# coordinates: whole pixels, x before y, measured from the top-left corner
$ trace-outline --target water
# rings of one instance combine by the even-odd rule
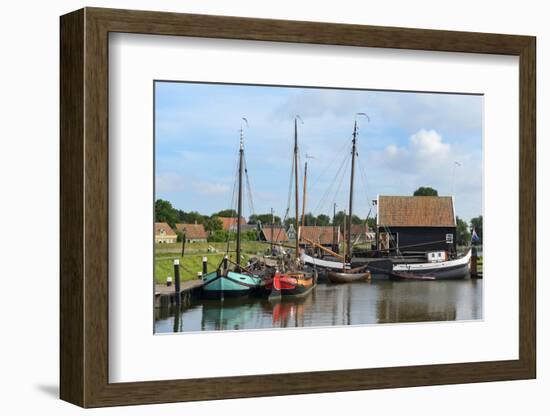
[[[155,333],[207,331],[310,327],[415,322],[471,320],[482,319],[482,280],[466,279],[453,281],[377,281],[338,285],[320,283],[307,298],[272,302],[266,299],[193,300],[190,304],[176,308],[155,310]]]

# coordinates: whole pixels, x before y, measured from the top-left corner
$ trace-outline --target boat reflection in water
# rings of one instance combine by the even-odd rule
[[[155,332],[159,333],[282,328],[316,327],[412,322],[471,320],[482,319],[482,280],[465,279],[453,281],[376,281],[356,283],[345,285],[319,284],[308,297],[302,298],[271,301],[267,299],[255,298],[215,300],[194,300],[177,308],[155,310]]]

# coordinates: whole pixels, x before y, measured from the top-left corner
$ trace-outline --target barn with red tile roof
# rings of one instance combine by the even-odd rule
[[[447,196],[379,196],[377,200],[378,214],[377,218],[378,248],[405,253],[417,253],[440,250],[456,252],[456,217],[453,197]]]
[[[162,243],[173,243],[177,242],[177,235],[171,227],[167,223],[163,222],[155,223],[155,243],[159,244]]]
[[[273,234],[271,227],[267,226],[262,228],[261,232],[259,236],[260,240],[263,241],[278,243],[284,243],[289,241],[289,238],[284,228],[280,227],[273,227]]]
[[[208,234],[205,230],[203,224],[192,224],[178,223],[176,225],[176,229],[185,236],[186,242],[206,242],[207,240]]]
[[[237,229],[237,217],[217,217],[222,223],[223,230],[235,232]],[[247,225],[246,224],[246,219],[242,217],[241,218],[240,222],[241,226]]]

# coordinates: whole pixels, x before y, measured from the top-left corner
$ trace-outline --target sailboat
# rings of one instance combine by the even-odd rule
[[[223,299],[226,297],[232,297],[247,296],[255,292],[262,285],[262,280],[260,276],[250,273],[246,273],[246,268],[241,267],[241,230],[242,206],[244,158],[244,139],[243,128],[241,124],[240,135],[239,162],[238,171],[238,196],[237,225],[236,260],[234,264],[233,270],[230,269],[227,255],[215,271],[205,274],[202,278],[203,284],[202,289],[203,297],[210,298]],[[243,118],[244,122],[247,119]]]
[[[327,272],[327,277],[330,282],[335,283],[350,283],[358,281],[371,280],[371,272],[362,267],[353,270],[349,266],[349,262],[351,262],[352,252],[352,237],[351,233],[352,229],[353,207],[354,186],[355,174],[355,159],[357,152],[356,146],[357,140],[357,119],[355,119],[352,140],[350,185],[349,200],[349,216],[347,219],[347,230],[346,227],[346,216],[344,213],[344,228],[346,236],[346,253],[344,257],[341,271],[337,271],[331,270]],[[357,115],[362,115],[368,118],[368,116],[364,113],[357,113]]]
[[[352,268],[352,244],[351,233],[353,209],[354,183],[354,177],[357,135],[357,120],[355,120],[352,143],[351,172],[349,202],[349,216],[343,215],[348,222],[344,227],[346,236],[346,248],[344,256],[330,252],[331,259],[319,259],[306,255],[302,256],[304,263],[327,271],[327,278],[334,283],[346,283],[371,279],[371,273],[378,277],[388,278],[398,280],[425,280],[458,279],[464,278],[469,272],[471,253],[471,249],[467,250],[464,255],[442,261],[434,262],[429,259],[403,259],[397,256],[391,256],[387,253],[373,250],[378,257],[367,258],[360,266]],[[365,113],[357,113],[357,115],[363,115],[367,117]],[[329,251],[321,246],[322,250]]]
[[[306,271],[301,263],[300,250],[299,243],[300,245],[299,216],[299,202],[298,169],[298,142],[297,121],[300,116],[296,116],[294,120],[294,141],[293,170],[295,186],[295,225],[297,232],[295,240],[295,253],[294,264],[290,265],[288,271],[276,271],[272,278],[265,282],[265,289],[269,291],[269,299],[274,300],[291,297],[305,297],[316,287],[317,281],[317,270]]]

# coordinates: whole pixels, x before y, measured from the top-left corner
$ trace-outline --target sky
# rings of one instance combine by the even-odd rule
[[[482,166],[483,96],[475,95],[385,91],[171,82],[157,81],[155,87],[155,198],[167,199],[176,208],[208,215],[224,209],[234,208],[234,190],[241,127],[243,131],[245,155],[251,192],[243,198],[244,216],[267,213],[273,208],[276,215],[284,217],[288,208],[295,116],[299,114],[298,131],[300,154],[300,194],[304,162],[308,163],[306,211],[318,215],[322,213],[332,216],[334,202],[337,210],[347,209],[349,196],[351,144],[354,122],[358,122],[357,153],[353,212],[363,218],[377,214],[371,203],[378,195],[411,195],[420,185],[436,188],[440,195],[454,195],[457,216],[467,220],[482,214]],[[293,216],[294,206],[291,202],[289,216]]]

